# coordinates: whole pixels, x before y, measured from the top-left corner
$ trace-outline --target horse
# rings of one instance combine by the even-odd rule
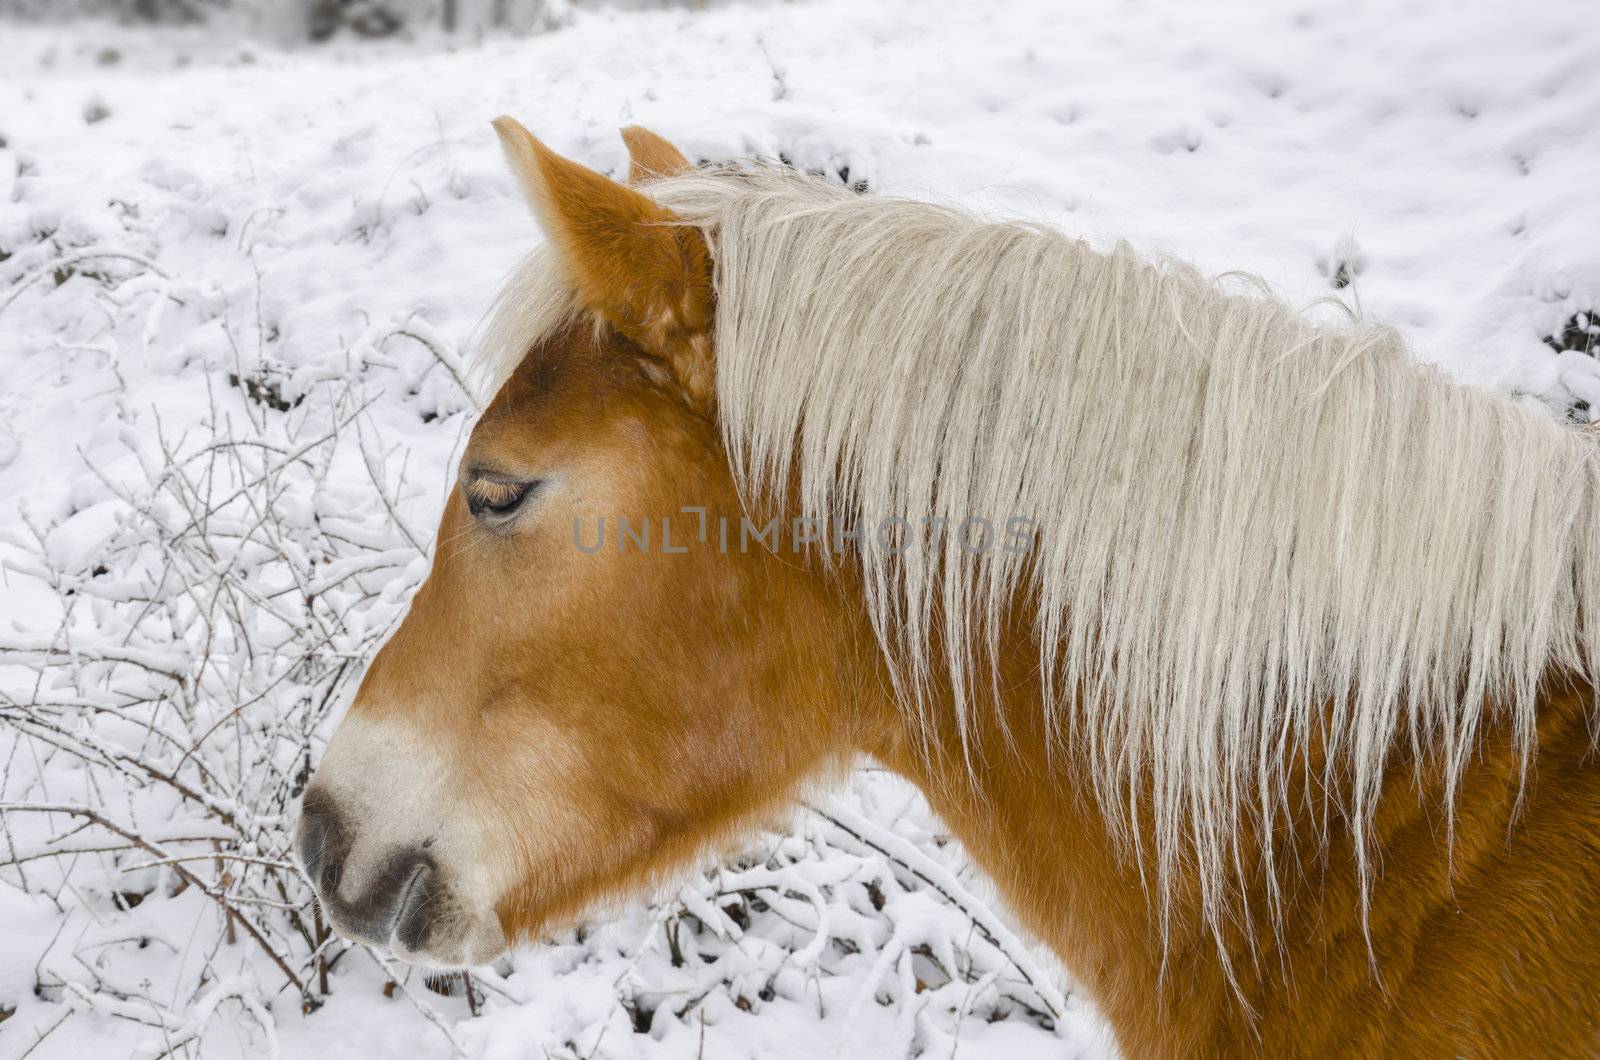
[[[484,331],[477,363],[495,393],[467,441],[428,573],[403,620],[373,659],[304,796],[294,845],[334,930],[418,963],[470,966],[692,869],[868,756],[920,788],[1025,929],[1056,953],[1130,1056],[1550,1056],[1600,1053],[1600,771],[1590,759],[1600,643],[1600,450],[1592,433],[1511,397],[1460,385],[1415,359],[1392,328],[1296,312],[1268,291],[1053,230],[850,189],[775,163],[694,164],[659,135],[629,127],[626,182],[559,156],[510,117],[493,124],[545,240],[508,279]]]

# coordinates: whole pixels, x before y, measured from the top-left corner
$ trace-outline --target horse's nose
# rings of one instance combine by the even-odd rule
[[[305,794],[295,844],[302,866],[331,922],[340,934],[375,945],[388,946],[391,942],[408,951],[421,951],[430,922],[423,914],[440,896],[440,876],[426,845],[405,846],[383,853],[375,866],[366,858],[359,879],[345,880],[345,865],[351,853],[351,827],[330,795],[314,785]]]

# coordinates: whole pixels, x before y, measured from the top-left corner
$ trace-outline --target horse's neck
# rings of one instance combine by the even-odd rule
[[[1178,881],[1164,938],[1156,899],[1134,858],[1121,855],[1087,786],[1087,770],[1068,753],[1047,754],[1037,687],[1021,676],[1002,705],[1010,735],[1003,735],[992,712],[977,716],[969,755],[951,725],[937,735],[935,754],[925,754],[915,723],[883,724],[884,739],[866,748],[918,785],[998,888],[1024,926],[1051,945],[1109,1018],[1129,1055],[1228,1055],[1253,1038],[1271,1055],[1275,1040],[1293,1052],[1307,1041],[1348,1042],[1350,1012],[1378,1005],[1413,971],[1424,926],[1451,910],[1456,883],[1502,856],[1517,819],[1521,764],[1502,725],[1485,730],[1480,753],[1457,793],[1453,823],[1443,810],[1443,784],[1426,774],[1419,787],[1411,762],[1396,754],[1374,822],[1371,851],[1376,867],[1366,924],[1353,844],[1336,814],[1322,839],[1323,806],[1303,804],[1275,833],[1275,888],[1267,885],[1253,834],[1240,837],[1246,865],[1233,936],[1224,940],[1232,975],[1201,915],[1192,881]],[[1540,719],[1541,760],[1563,769],[1581,760],[1590,746],[1583,698],[1567,694],[1544,699]],[[1569,808],[1549,787],[1526,795],[1525,813],[1580,815],[1571,823],[1591,835],[1600,824],[1600,799]],[[1585,858],[1583,851],[1550,848],[1545,856]],[[1588,771],[1586,795],[1600,796],[1600,783]],[[1390,1031],[1374,1024],[1372,1043],[1385,1042]],[[1282,897],[1275,918],[1268,893]]]
[[[1057,755],[1046,755],[1037,697],[1030,712],[1024,709],[1025,695],[1016,695],[1007,737],[988,715],[975,718],[969,734],[970,757],[953,731],[936,732],[934,753],[925,752],[922,732],[911,722],[883,727],[889,737],[867,750],[922,789],[932,805],[991,879],[1022,926],[1062,957],[1075,981],[1086,987],[1114,1025],[1124,1049],[1139,1052],[1141,1013],[1151,1013],[1163,957],[1160,934],[1134,864],[1118,857],[1103,818],[1083,781],[1085,774]],[[1190,981],[1195,991],[1213,993],[1220,1004],[1225,981],[1198,964],[1203,979]]]

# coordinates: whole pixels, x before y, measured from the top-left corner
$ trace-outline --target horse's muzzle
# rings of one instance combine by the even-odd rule
[[[473,919],[452,893],[447,875],[431,851],[432,840],[378,852],[363,852],[359,871],[351,871],[358,829],[327,792],[314,784],[306,793],[295,837],[296,852],[333,929],[346,938],[389,950],[402,959],[426,963],[457,964],[471,960],[463,947]]]

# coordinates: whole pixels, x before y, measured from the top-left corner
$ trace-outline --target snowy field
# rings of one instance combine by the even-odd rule
[[[1600,307],[1600,31],[1591,2],[1112,3],[816,0],[626,11],[560,6],[564,27],[522,39],[331,44],[288,51],[192,29],[153,35],[99,25],[0,27],[0,992],[0,1060],[102,1057],[1012,1057],[1110,1055],[1114,1047],[1091,1007],[1046,955],[1015,936],[982,880],[914,792],[871,767],[701,877],[466,976],[432,979],[326,936],[285,850],[296,797],[360,670],[419,580],[458,448],[483,397],[471,391],[471,336],[501,276],[538,238],[487,122],[508,112],[565,154],[614,173],[625,160],[616,127],[644,123],[701,159],[775,155],[876,192],[928,198],[1261,276],[1295,304],[1333,298],[1402,330],[1420,354],[1458,376],[1587,420],[1600,398],[1594,343]]]

